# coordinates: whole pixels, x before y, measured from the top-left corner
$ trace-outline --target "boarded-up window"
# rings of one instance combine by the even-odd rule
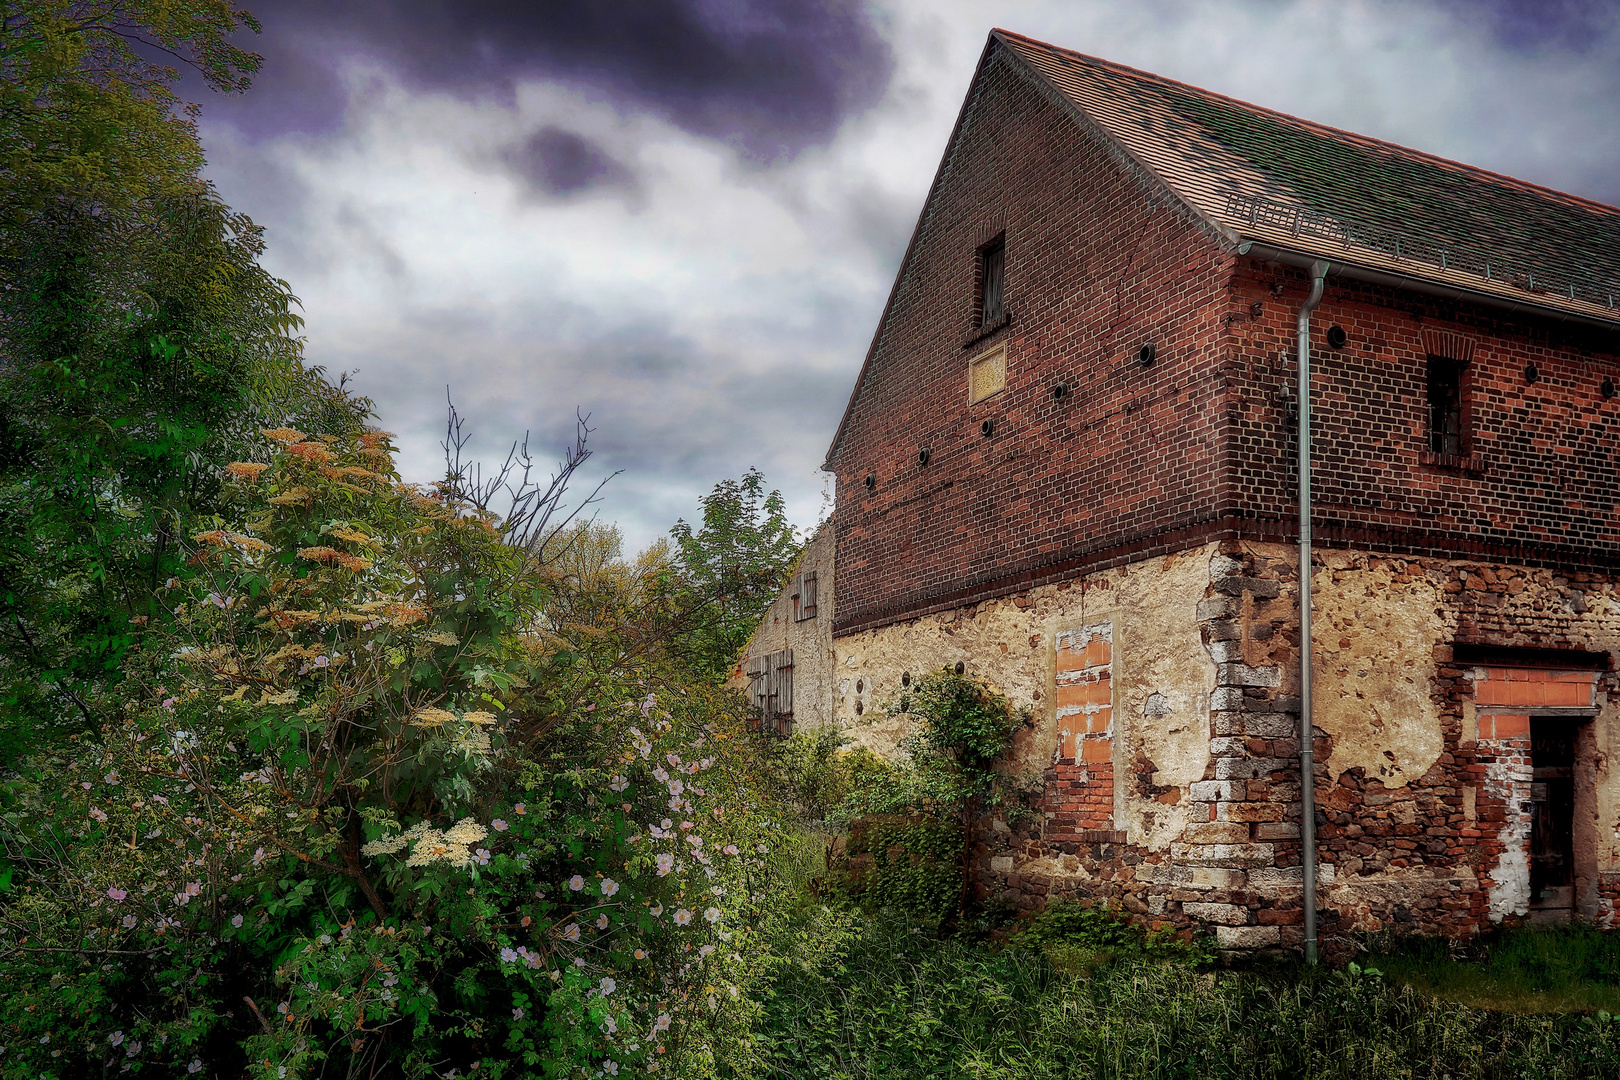
[[[745,664],[745,673],[749,679],[748,690],[750,702],[758,713],[763,727],[767,730],[784,735],[790,734],[793,708],[792,689],[793,658],[792,649],[749,658]]]
[[[1000,346],[976,357],[970,362],[970,403],[975,403],[985,399],[1002,390],[1006,381],[1006,350],[1004,346]]]
[[[980,249],[979,254],[979,307],[981,328],[993,327],[1003,320],[1005,313],[1005,242],[998,239]]]
[[[817,572],[812,570],[803,572],[795,576],[793,594],[795,603],[794,608],[796,621],[803,621],[817,617]]]
[[[1460,456],[1465,453],[1463,420],[1462,365],[1448,359],[1430,356],[1427,367],[1427,399],[1429,415],[1428,433],[1430,451],[1435,454]]]

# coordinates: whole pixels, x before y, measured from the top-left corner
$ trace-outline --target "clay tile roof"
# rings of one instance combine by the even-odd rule
[[[1620,319],[1620,209],[1402,147],[1303,120],[997,29],[993,35],[1200,215],[1228,235],[1302,252],[1609,320]]]

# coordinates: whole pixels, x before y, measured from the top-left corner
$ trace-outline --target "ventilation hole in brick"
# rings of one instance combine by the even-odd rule
[[[1156,357],[1156,346],[1151,342],[1145,342],[1141,347],[1139,351],[1138,358],[1140,364],[1145,367],[1151,365],[1154,361]]]
[[[981,432],[985,437],[989,437],[994,433],[995,423],[993,419],[986,419],[981,425]]]
[[[919,465],[924,466],[928,464],[931,457],[931,450],[924,448],[918,452],[918,461]]]
[[[1524,377],[1527,384],[1533,384],[1539,381],[1540,376],[1538,368],[1534,363],[1529,363],[1524,370]]]
[[[1347,344],[1347,333],[1343,328],[1337,325],[1333,325],[1328,330],[1326,336],[1327,344],[1334,349],[1341,349]]]
[[[1057,383],[1052,390],[1052,396],[1054,400],[1060,400],[1065,397],[1068,391],[1066,384],[1062,383]]]
[[[965,674],[965,664],[959,660],[954,667],[955,674],[960,675]]]
[[[869,474],[865,478],[865,487],[870,492],[875,490],[876,479],[875,474]]]
[[[1616,390],[1614,380],[1607,376],[1603,381],[1600,387],[1600,392],[1605,399],[1614,398]]]

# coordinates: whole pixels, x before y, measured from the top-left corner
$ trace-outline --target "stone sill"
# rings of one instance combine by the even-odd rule
[[[1012,323],[1010,309],[1004,309],[1002,315],[992,323],[980,327],[972,332],[963,343],[963,348],[970,348]]]
[[[1436,469],[1476,475],[1483,474],[1486,470],[1486,462],[1482,455],[1476,454],[1463,455],[1441,454],[1425,451],[1420,453],[1420,463],[1425,466]]]

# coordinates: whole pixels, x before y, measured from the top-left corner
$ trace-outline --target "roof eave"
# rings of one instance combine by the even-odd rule
[[[1488,291],[1443,283],[1419,276],[1376,268],[1352,261],[1339,261],[1330,256],[1301,249],[1286,248],[1264,241],[1238,236],[1237,254],[1307,268],[1321,259],[1330,263],[1330,273],[1349,278],[1521,313],[1553,318],[1614,333],[1620,333],[1620,311],[1611,320],[1528,298],[1520,299]]]

